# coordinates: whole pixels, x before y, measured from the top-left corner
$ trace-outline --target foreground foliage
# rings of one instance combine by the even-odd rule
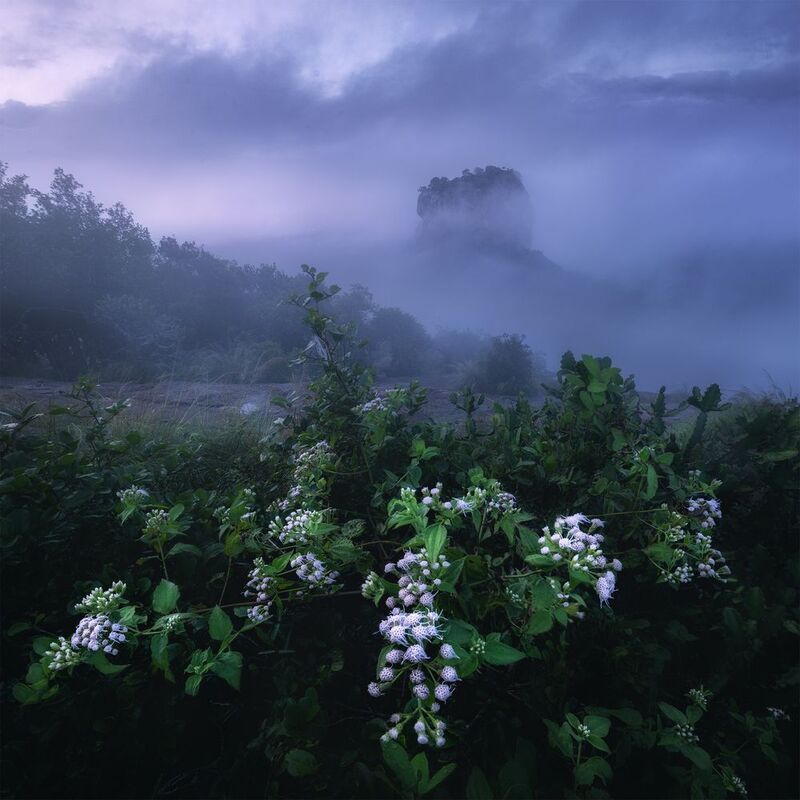
[[[3,648],[7,675],[19,675],[4,695],[5,793],[16,796],[527,797],[655,797],[796,796],[798,583],[798,401],[769,399],[724,406],[717,386],[694,393],[680,409],[667,411],[663,391],[648,408],[610,360],[565,355],[552,395],[537,409],[524,400],[481,416],[481,398],[466,390],[452,397],[465,416],[459,427],[424,420],[425,391],[414,385],[377,396],[354,356],[349,329],[328,317],[325,276],[308,269],[309,290],[296,300],[313,335],[301,358],[320,362],[310,401],[292,403],[263,437],[240,435],[236,447],[198,432],[171,440],[118,430],[124,404],[101,408],[90,381],[80,382],[64,407],[16,412],[3,427]],[[680,428],[666,424],[676,410],[684,416]]]

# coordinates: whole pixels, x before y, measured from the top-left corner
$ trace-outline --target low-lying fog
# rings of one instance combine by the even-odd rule
[[[380,304],[409,310],[429,327],[523,334],[554,370],[563,349],[609,355],[646,388],[718,382],[729,389],[800,385],[800,145],[800,3],[716,2],[415,2],[401,3],[323,2],[215,4],[59,4],[10,0],[4,19],[0,128],[9,175],[23,173],[43,191],[55,166],[73,174],[107,207],[121,200],[157,242],[163,235],[196,242],[221,257],[252,264],[268,263],[292,275],[305,262],[326,270],[343,286],[362,282]],[[465,168],[481,178],[462,197],[437,183],[418,209],[417,189],[438,176],[457,180]],[[517,170],[522,190],[508,177],[487,185],[482,169],[492,164]],[[56,9],[60,35],[51,36],[48,21]]]

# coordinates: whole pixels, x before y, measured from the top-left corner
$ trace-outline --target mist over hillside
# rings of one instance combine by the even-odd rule
[[[552,371],[563,349],[606,353],[647,386],[718,381],[728,388],[798,385],[800,374],[794,343],[800,335],[798,129],[800,103],[799,4],[789,1],[727,3],[661,0],[657,3],[539,2],[356,4],[294,3],[284,16],[268,4],[219,15],[202,3],[191,11],[101,10],[92,2],[68,8],[73,21],[62,37],[36,34],[39,0],[8,16],[8,47],[32,40],[5,68],[9,78],[0,88],[3,160],[43,191],[56,165],[78,178],[108,207],[122,201],[157,244],[164,237],[196,243],[207,253],[243,264],[272,264],[289,277],[305,262],[327,270],[342,285],[363,284],[382,307],[398,307],[417,317],[434,337],[439,326],[525,334],[532,349],[544,351]]]
[[[800,376],[796,344],[800,335],[800,239],[769,244],[747,241],[738,245],[714,242],[671,253],[654,251],[649,259],[612,277],[599,276],[591,263],[562,266],[535,248],[534,206],[519,174],[487,166],[484,176],[497,169],[501,186],[486,180],[484,187],[469,184],[471,171],[456,179],[435,178],[422,189],[418,203],[419,227],[412,237],[381,243],[318,235],[305,238],[221,243],[217,247],[245,261],[264,251],[285,267],[308,260],[333,273],[339,281],[366,284],[379,302],[397,304],[414,313],[427,327],[467,327],[486,332],[514,331],[525,334],[533,348],[544,352],[552,369],[564,350],[609,354],[650,389],[665,380],[678,387],[715,380],[730,389],[797,386]],[[622,240],[616,252],[596,254],[599,261],[630,261]],[[514,174],[510,186],[502,184],[508,174]]]

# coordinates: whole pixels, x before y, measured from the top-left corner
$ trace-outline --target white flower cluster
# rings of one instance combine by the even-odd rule
[[[76,610],[96,614],[106,613],[119,607],[122,596],[126,590],[126,584],[121,581],[115,581],[109,589],[102,589],[102,587],[98,587],[92,590],[75,606]]]
[[[616,589],[616,573],[622,570],[622,564],[618,559],[608,560],[602,551],[601,544],[604,540],[604,535],[598,531],[604,527],[603,521],[595,518],[591,519],[580,513],[569,516],[556,518],[552,532],[548,525],[543,528],[543,534],[538,541],[540,547],[539,554],[548,558],[555,564],[566,564],[573,572],[582,572],[593,577],[596,591],[602,605],[608,603]],[[589,525],[588,531],[584,531],[581,526]],[[570,605],[565,597],[563,605]]]
[[[230,526],[238,523],[239,527],[248,528],[254,527],[256,514],[253,505],[255,501],[255,492],[249,488],[244,488],[231,507],[221,506],[217,507],[212,514],[217,518],[222,526],[226,525]],[[243,508],[247,510],[243,513],[239,513]]]
[[[675,734],[689,744],[693,744],[699,742],[699,738],[695,733],[693,726],[689,724],[682,724],[678,723],[673,729]]]
[[[739,793],[743,797],[747,797],[747,790],[746,785],[743,780],[739,777],[735,775],[731,775],[730,780],[731,788],[735,791]]]
[[[293,474],[293,484],[286,496],[278,505],[280,511],[287,511],[302,496],[312,497],[320,492],[320,481],[324,479],[324,472],[333,464],[334,454],[326,440],[322,440],[312,446],[299,449],[295,457],[295,466]]]
[[[712,696],[712,692],[702,687],[689,690],[688,695],[691,702],[692,702],[703,710],[707,710],[709,700]]]
[[[422,497],[421,502],[427,509],[448,510],[452,509],[452,504],[443,500],[441,493],[443,485],[440,481],[433,488],[423,487],[420,491]],[[401,498],[407,502],[410,501],[416,502],[416,496],[414,490],[405,486],[401,491]]]
[[[310,477],[319,470],[320,467],[329,463],[333,457],[333,452],[327,440],[321,440],[312,446],[300,449],[295,458],[295,478],[298,482],[302,483],[305,478]]]
[[[180,629],[183,622],[183,616],[179,613],[173,613],[175,614],[168,615],[162,618],[161,623],[163,630],[169,633]]]
[[[106,614],[87,616],[81,619],[71,639],[71,645],[76,651],[82,647],[92,651],[98,651],[102,649],[106,654],[117,655],[119,651],[114,644],[126,642],[127,626],[112,622]]]
[[[714,528],[717,520],[722,518],[721,505],[719,501],[715,499],[708,499],[701,497],[692,497],[687,503],[687,509],[690,514],[699,518],[701,527],[704,528]]]
[[[278,538],[281,543],[290,545],[299,544],[303,545],[308,543],[313,526],[322,523],[322,512],[302,508],[289,513],[284,520],[280,516],[276,516],[269,524],[269,532],[271,536]]]
[[[490,499],[487,504],[487,508],[491,511],[501,515],[512,512],[517,509],[516,499],[514,495],[505,491],[501,491],[495,496]]]
[[[154,509],[145,515],[145,521],[144,536],[157,538],[163,534],[169,523],[169,516],[166,510],[160,509]]]
[[[311,588],[323,588],[331,586],[338,579],[339,575],[337,571],[329,571],[321,560],[312,552],[295,556],[291,561],[290,566],[295,569],[297,577]],[[296,594],[301,597],[305,592],[301,589]]]
[[[773,718],[777,721],[785,721],[790,719],[789,715],[782,709],[777,707],[767,707],[767,710]]]
[[[117,492],[117,497],[124,505],[133,506],[137,506],[147,501],[149,497],[149,493],[146,489],[133,485],[132,485],[128,488]]]
[[[481,510],[485,508],[491,515],[498,517],[517,510],[516,498],[510,493],[503,491],[499,482],[495,480],[488,480],[485,487],[471,486],[464,498],[458,498],[453,501],[455,510],[463,515],[475,510]]]
[[[372,413],[376,413],[387,414],[391,417],[396,417],[403,407],[409,405],[409,392],[405,389],[395,388],[387,391],[382,395],[377,394],[371,399],[353,409],[357,413],[364,415]]]
[[[385,603],[393,611],[396,605],[401,605],[407,608],[419,603],[427,608],[433,607],[436,592],[442,581],[440,576],[451,564],[442,553],[434,560],[429,560],[426,549],[422,548],[419,553],[406,552],[396,564],[390,563],[385,566],[384,572],[399,574],[398,584],[399,588],[398,596],[399,600],[390,596]]]
[[[248,579],[243,595],[247,598],[254,597],[254,605],[247,612],[248,618],[253,622],[260,624],[268,618],[272,603],[272,599],[269,594],[272,577],[266,574],[263,558],[259,557],[254,560],[254,567],[248,574]]]
[[[696,577],[723,581],[731,574],[725,558],[721,552],[712,546],[712,530],[722,515],[719,500],[694,497],[687,502],[687,515],[682,515],[675,512],[670,513],[666,522],[661,524],[660,531],[664,541],[672,547],[671,558],[662,559],[663,565],[659,565],[661,580],[673,585],[688,584]],[[662,505],[662,509],[666,510],[666,505]]]
[[[494,517],[498,518],[517,510],[516,498],[510,493],[503,491],[499,482],[492,480],[486,482],[486,487],[472,486],[463,497],[446,500],[442,494],[443,486],[441,482],[432,487],[424,487],[420,489],[421,498],[420,502],[427,509],[438,513],[447,519],[456,514],[465,516],[473,511],[485,510]],[[417,504],[416,492],[408,486],[401,490],[400,500],[408,506]]]
[[[378,666],[378,681],[369,683],[367,690],[372,697],[380,697],[392,685],[407,674],[417,706],[414,711],[394,715],[389,719],[393,725],[384,736],[384,740],[397,738],[405,725],[412,717],[416,718],[413,727],[419,745],[433,743],[441,748],[446,743],[444,735],[445,725],[436,715],[442,704],[451,697],[459,677],[454,663],[458,656],[450,644],[442,642],[444,618],[435,607],[436,591],[441,582],[437,575],[450,564],[443,554],[432,560],[424,547],[418,553],[406,552],[397,562],[386,565],[385,573],[398,575],[398,597],[391,596],[385,600],[389,613],[379,625],[379,631],[390,647]]]
[[[361,594],[366,599],[375,600],[381,596],[383,592],[383,588],[379,577],[374,571],[370,571],[361,586]]]
[[[422,713],[413,725],[413,729],[418,743],[422,745],[426,745],[432,742],[438,747],[444,747],[446,743],[445,735],[446,725],[444,721],[430,714]],[[389,720],[392,725],[386,733],[381,737],[382,741],[397,740],[404,726],[413,715],[409,714],[403,715],[394,713]],[[434,715],[438,710],[438,703],[433,703],[432,709],[435,705]]]
[[[412,611],[407,613],[395,606],[390,613],[379,625],[379,631],[390,644],[399,647],[408,647],[407,651],[396,656],[397,659],[415,663],[429,658],[424,648],[427,643],[441,638],[441,616],[437,611],[425,610]]]
[[[378,395],[374,398],[357,407],[354,409],[362,414],[367,414],[373,412],[379,412],[392,411],[386,401],[386,399]]]
[[[47,665],[49,669],[55,672],[63,670],[74,666],[80,662],[80,656],[69,642],[65,638],[60,636],[57,642],[52,642],[49,646],[47,655],[51,658]]]
[[[483,656],[485,652],[486,648],[486,641],[480,638],[475,638],[471,644],[469,648],[469,652],[479,657]]]
[[[616,574],[611,570],[607,570],[604,574],[598,577],[595,586],[596,591],[600,600],[601,605],[608,603],[616,589]]]

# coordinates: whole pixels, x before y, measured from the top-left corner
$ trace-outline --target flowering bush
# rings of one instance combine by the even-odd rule
[[[309,269],[310,292],[299,300],[313,337],[303,356],[319,367],[309,401],[288,403],[285,417],[232,451],[197,433],[172,442],[114,428],[122,407],[99,408],[89,383],[78,387],[66,408],[50,411],[48,427],[28,408],[2,436],[4,637],[7,673],[20,676],[4,698],[9,795],[105,796],[117,785],[136,795],[342,797],[658,797],[791,796],[796,793],[797,697],[796,461],[785,446],[799,422],[795,400],[744,412],[720,409],[718,393],[692,394],[699,414],[670,429],[663,391],[648,407],[607,359],[565,357],[554,394],[536,409],[525,400],[481,414],[479,398],[467,391],[453,398],[466,416],[459,426],[419,420],[425,393],[416,385],[378,397],[354,357],[348,331],[327,316],[325,276]],[[706,442],[717,414],[728,421],[728,434]]]

